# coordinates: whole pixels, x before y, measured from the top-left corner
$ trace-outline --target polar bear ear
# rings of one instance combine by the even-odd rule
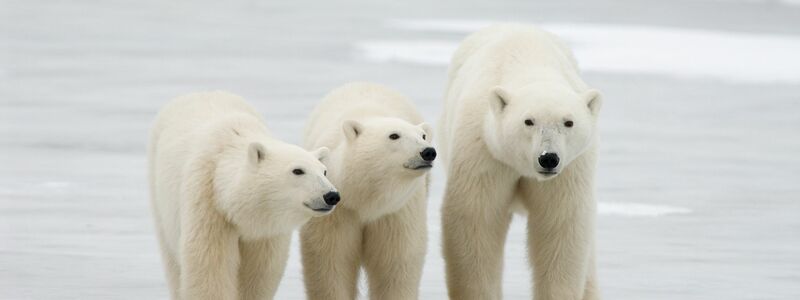
[[[329,148],[325,147],[321,147],[314,151],[313,152],[314,156],[320,161],[322,162],[323,161],[328,157],[329,153]]]
[[[263,161],[266,157],[266,152],[263,145],[262,144],[257,142],[254,142],[250,144],[248,151],[248,159],[251,163],[255,165],[258,164]]]
[[[345,120],[342,124],[342,128],[344,133],[348,140],[352,141],[353,140],[359,135],[363,132],[363,126],[358,122],[354,120]]]
[[[602,97],[599,91],[595,89],[589,89],[588,91],[584,92],[583,97],[586,102],[588,107],[593,115],[597,115],[602,105]]]
[[[426,140],[430,141],[432,139],[433,131],[432,127],[428,124],[424,122],[421,123],[416,126],[420,128],[425,132],[426,136],[427,135],[425,139]]]
[[[508,92],[503,88],[499,86],[495,86],[492,90],[493,97],[490,97],[490,106],[493,112],[497,115],[501,114],[507,105],[509,97]]]

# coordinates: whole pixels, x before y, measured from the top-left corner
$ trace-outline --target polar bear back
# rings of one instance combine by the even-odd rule
[[[178,97],[173,100],[162,109],[159,113],[153,128],[153,134],[159,134],[167,127],[171,130],[182,131],[187,133],[196,130],[204,125],[213,123],[229,116],[234,113],[242,113],[253,117],[262,122],[262,120],[258,113],[245,100],[238,96],[224,91],[214,91],[212,92],[204,92],[194,93]]]
[[[310,115],[305,131],[304,147],[308,149],[324,146],[333,149],[343,140],[344,136],[342,132],[342,122],[349,119],[358,121],[366,118],[381,117],[393,117],[405,120],[412,124],[419,124],[423,122],[423,118],[416,110],[410,101],[403,95],[385,86],[379,84],[362,82],[354,82],[333,90],[321,101]]]
[[[454,54],[448,72],[450,80],[457,76],[469,61],[480,61],[480,65],[472,66],[469,71],[473,71],[477,68],[488,70],[494,70],[498,77],[502,74],[504,78],[511,71],[515,73],[528,73],[526,69],[514,69],[515,66],[526,66],[535,65],[557,69],[563,72],[578,72],[577,63],[571,51],[560,38],[550,33],[532,26],[517,24],[501,24],[488,27],[472,34],[465,39]]]

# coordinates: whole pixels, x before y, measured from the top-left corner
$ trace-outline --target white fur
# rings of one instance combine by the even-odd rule
[[[360,266],[364,266],[368,278],[370,299],[416,299],[426,247],[426,205],[428,176],[426,171],[408,169],[422,163],[420,152],[431,144],[430,129],[405,97],[381,85],[366,83],[352,83],[336,89],[327,95],[311,115],[305,135],[306,148],[325,147],[332,149],[329,158],[323,161],[329,168],[329,176],[340,191],[342,199],[336,211],[329,216],[312,220],[301,231],[301,239],[305,284],[309,299],[355,299],[357,293],[357,280]],[[388,139],[393,132],[401,137],[396,140]]]
[[[444,256],[446,261],[448,289],[451,299],[500,299],[504,243],[515,202],[528,212],[528,236],[530,261],[534,271],[534,293],[537,300],[555,299],[562,300],[598,299],[595,281],[593,245],[595,204],[593,196],[593,182],[596,147],[596,122],[601,102],[598,92],[590,88],[580,79],[577,65],[569,49],[553,35],[532,27],[520,25],[498,25],[480,31],[467,37],[455,54],[451,66],[444,113],[441,119],[439,141],[442,156],[447,167],[448,179],[442,211]],[[543,153],[556,153],[561,161],[553,171],[558,174],[545,174],[537,158]],[[533,126],[525,125],[526,118],[533,120]],[[565,121],[573,121],[573,127],[566,127]]]
[[[305,223],[312,217],[325,214],[309,209],[325,206],[322,195],[335,189],[323,174],[327,168],[318,160],[328,153],[324,147],[313,152],[271,138],[259,115],[240,97],[223,92],[194,93],[175,99],[161,110],[154,125],[149,146],[149,170],[152,204],[172,299],[265,299],[274,295],[286,264],[291,231]],[[292,173],[295,168],[302,168],[306,174],[301,176]]]

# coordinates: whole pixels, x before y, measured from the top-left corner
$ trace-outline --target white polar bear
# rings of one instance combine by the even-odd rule
[[[329,147],[331,151],[329,158],[324,161],[329,171],[329,177],[339,190],[343,199],[336,211],[328,216],[312,220],[301,229],[301,244],[305,285],[309,299],[355,299],[358,293],[357,284],[360,265],[365,268],[369,285],[369,294],[371,299],[416,299],[425,256],[427,239],[426,214],[428,183],[428,172],[436,155],[431,145],[431,130],[409,101],[402,95],[381,85],[366,83],[352,83],[331,91],[314,110],[306,127],[305,144],[306,148]]]
[[[534,293],[537,300],[597,299],[594,264],[594,228],[595,202],[593,196],[593,182],[596,152],[596,122],[601,102],[598,91],[589,88],[580,78],[577,65],[569,49],[557,37],[533,27],[509,24],[490,27],[468,36],[455,54],[451,66],[444,113],[441,119],[439,141],[448,176],[444,202],[442,207],[443,243],[450,299],[500,299],[504,244],[512,213],[512,206],[523,206],[528,214],[528,237],[530,261],[534,271]]]
[[[325,215],[333,209],[339,197],[334,187],[325,177],[326,167],[319,161],[329,150],[321,148],[313,152],[271,138],[261,119],[251,106],[238,96],[222,92],[191,94],[175,99],[161,110],[154,125],[149,146],[149,170],[152,204],[172,299],[261,299],[273,297],[286,264],[292,230],[307,222],[311,217]]]

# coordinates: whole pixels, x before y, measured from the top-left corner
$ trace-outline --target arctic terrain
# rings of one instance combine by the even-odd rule
[[[449,56],[467,34],[497,21],[536,24],[562,37],[573,48],[588,83],[605,94],[600,120],[601,142],[597,179],[597,252],[600,283],[604,299],[800,299],[800,51],[800,2],[795,0],[555,1],[402,1],[229,1],[224,4],[207,1],[56,1],[0,0],[0,299],[166,299],[168,295],[150,211],[146,180],[145,145],[155,112],[171,98],[191,91],[223,89],[242,95],[261,111],[274,135],[298,145],[308,113],[329,90],[349,81],[368,80],[386,84],[410,96],[429,122],[435,125],[441,110]],[[436,167],[428,206],[430,241],[421,289],[422,299],[447,299],[441,254],[439,211],[445,175]],[[530,299],[531,277],[526,256],[525,221],[517,216],[508,235],[503,283],[505,299]],[[297,238],[276,299],[305,299]]]

